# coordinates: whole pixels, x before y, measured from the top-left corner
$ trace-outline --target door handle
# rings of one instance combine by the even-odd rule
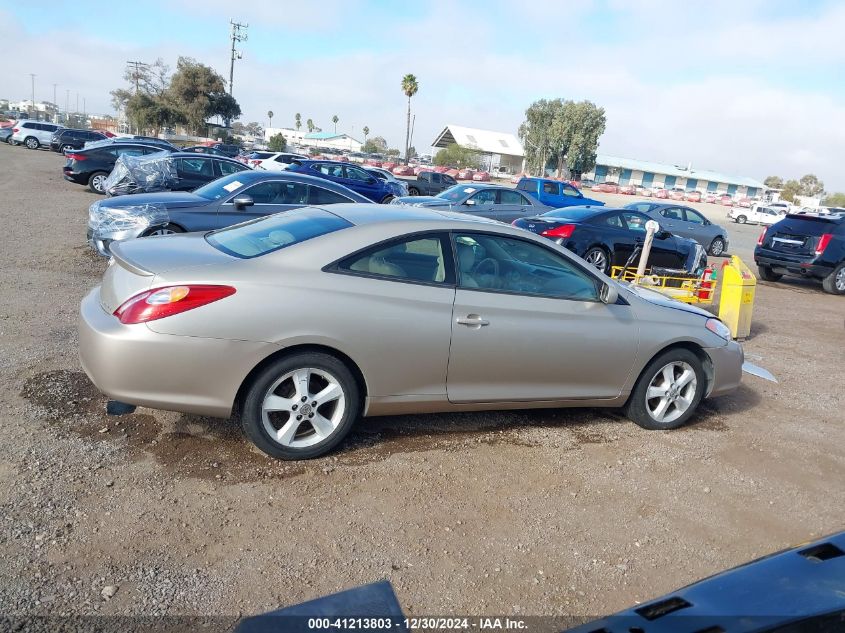
[[[460,317],[455,320],[459,324],[468,326],[477,329],[483,326],[489,325],[489,321],[481,318],[478,314],[470,314],[465,317]]]

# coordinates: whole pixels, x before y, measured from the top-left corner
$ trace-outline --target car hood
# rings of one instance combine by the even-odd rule
[[[447,200],[433,196],[407,196],[394,199],[396,203],[412,206],[433,207],[451,207],[452,203]]]
[[[656,291],[635,284],[623,283],[620,286],[638,297],[654,305],[686,312],[698,315],[708,319],[714,316],[712,314],[702,309],[670,298]]]
[[[605,206],[604,202],[586,197],[584,197],[579,200],[579,205],[596,206]]]
[[[205,206],[214,202],[189,192],[159,192],[117,196],[100,200],[99,208],[123,208],[133,206],[154,205],[169,209],[186,207]]]

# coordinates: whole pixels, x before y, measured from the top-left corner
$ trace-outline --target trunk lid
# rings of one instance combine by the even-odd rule
[[[112,313],[129,298],[151,287],[156,275],[178,268],[187,268],[236,261],[234,257],[227,255],[208,244],[201,233],[141,238],[114,243],[110,246],[111,258],[100,288],[100,297],[101,305],[106,312]]]
[[[774,251],[798,255],[813,255],[822,234],[834,232],[845,220],[845,216],[834,214],[827,215],[819,214],[790,214],[767,230],[763,245]]]

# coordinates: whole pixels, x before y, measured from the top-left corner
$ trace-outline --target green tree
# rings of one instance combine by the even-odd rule
[[[824,198],[821,203],[823,206],[832,207],[845,207],[845,193],[838,192],[829,195]]]
[[[269,147],[270,151],[277,152],[281,152],[285,150],[287,146],[287,142],[284,136],[280,133],[279,133],[272,136],[269,141]]]
[[[462,168],[467,167],[476,168],[480,162],[480,157],[477,152],[469,148],[462,147],[454,143],[438,151],[433,160],[434,164],[440,166],[446,166]]]
[[[408,152],[407,155],[409,159],[411,159],[417,157],[417,150],[412,146],[408,148]]]
[[[801,195],[801,184],[796,180],[792,179],[785,182],[782,189],[780,196],[781,199],[792,203],[797,203],[797,196]]]
[[[418,92],[419,85],[416,77],[412,74],[406,74],[402,79],[401,85],[403,93],[407,96],[407,119],[406,124],[405,157],[405,163],[408,164],[408,150],[410,143],[411,102],[411,98]]]
[[[799,182],[800,186],[800,195],[804,196],[813,197],[821,196],[824,192],[824,183],[817,178],[814,174],[809,174],[802,176]]]
[[[366,141],[362,148],[362,152],[367,153],[381,153],[383,154],[387,152],[387,141],[382,137],[378,136]]]
[[[337,131],[337,124],[339,120],[339,116],[335,115],[331,119],[334,125],[334,132],[336,135]]]
[[[296,112],[295,117],[295,128],[298,132],[299,131],[301,127],[301,114]]]
[[[315,128],[315,125],[312,119],[309,118],[306,123],[306,127],[307,127],[309,133],[313,132]]]
[[[400,150],[397,148],[391,148],[387,150],[386,154],[391,157],[395,157],[400,155]]]
[[[271,110],[270,109],[267,113],[268,118],[269,120],[268,127],[272,127],[272,119],[274,115],[273,111]]]
[[[176,71],[172,77],[166,93],[168,98],[181,113],[189,128],[199,134],[205,130],[207,118],[220,115],[228,122],[240,115],[241,110],[235,99],[226,92],[224,80],[221,75],[208,66],[187,57],[179,57]]]
[[[763,183],[766,187],[774,189],[782,189],[784,185],[784,182],[782,178],[778,176],[769,176],[764,179]]]
[[[606,127],[605,110],[588,101],[577,102],[566,100],[557,99],[535,101],[526,111],[526,119],[518,130],[525,147],[527,163],[531,173],[544,174],[547,164],[552,163],[556,165],[558,178],[564,176],[565,171],[581,173],[592,169],[595,164],[598,142]]]

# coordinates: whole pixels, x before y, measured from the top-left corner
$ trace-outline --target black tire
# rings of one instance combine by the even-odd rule
[[[604,248],[599,246],[595,246],[588,249],[584,254],[583,259],[605,274],[609,276],[611,268],[611,254]],[[604,258],[605,263],[603,267],[597,265],[592,259],[598,260],[600,255]]]
[[[36,150],[40,147],[40,143],[37,138],[31,136],[24,138],[24,144],[27,148],[32,150]]]
[[[108,175],[106,172],[100,171],[90,174],[88,181],[88,187],[91,192],[101,194],[105,194],[105,189],[103,185]]]
[[[648,364],[641,374],[629,398],[625,411],[628,418],[642,428],[650,430],[665,430],[677,428],[684,425],[694,414],[704,395],[706,388],[707,379],[700,360],[694,353],[687,349],[681,348],[674,348],[659,355]],[[646,394],[653,379],[656,379],[666,366],[674,362],[683,362],[690,366],[694,372],[696,381],[694,395],[687,409],[678,417],[668,422],[661,422],[654,418],[647,407]]]
[[[305,352],[282,358],[271,363],[255,377],[248,390],[241,409],[241,424],[247,437],[262,451],[273,457],[285,460],[311,459],[329,452],[341,442],[351,429],[360,412],[360,393],[355,378],[347,366],[334,356],[317,352]],[[345,401],[342,415],[333,432],[324,439],[306,447],[294,447],[286,446],[272,438],[265,425],[262,406],[268,391],[274,383],[288,373],[302,368],[314,368],[328,373],[334,378],[342,390]],[[310,424],[305,419],[305,433]]]
[[[720,237],[716,237],[711,243],[708,252],[711,256],[717,257],[724,256],[725,252],[725,244],[724,239]]]
[[[396,197],[392,195],[387,195],[386,197],[381,200],[380,204],[388,204]]]
[[[760,279],[770,282],[777,282],[782,278],[782,274],[777,273],[773,272],[772,268],[768,266],[758,265],[758,272]]]
[[[747,221],[747,217],[744,215],[741,215],[737,216],[736,221],[739,224],[745,224]]]
[[[12,146],[18,146],[19,144],[17,141],[13,140],[12,140],[11,136],[7,139],[7,143]]]
[[[63,154],[68,151],[71,151],[75,149],[72,145],[68,144],[65,144],[60,147],[59,153]]]
[[[420,192],[418,188],[414,187],[409,187],[409,190],[408,195],[411,196],[419,196]]]
[[[828,276],[823,279],[822,284],[823,290],[828,293],[836,295],[841,295],[845,294],[845,261],[836,266],[834,269]]]
[[[164,226],[153,227],[142,233],[141,237],[147,237],[161,235],[184,233],[185,231],[183,228],[175,224],[168,223]]]

